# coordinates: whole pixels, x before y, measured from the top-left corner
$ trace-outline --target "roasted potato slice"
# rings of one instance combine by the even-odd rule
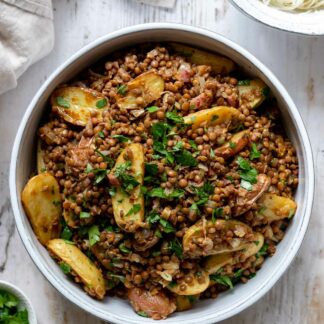
[[[153,71],[149,71],[140,75],[134,79],[127,83],[127,85],[125,88],[125,95],[119,95],[117,99],[117,104],[119,108],[128,109],[139,109],[148,106],[152,102],[160,98],[164,89],[164,82],[163,78]],[[144,100],[139,105],[139,100],[136,99],[140,97]]]
[[[42,140],[38,139],[37,144],[37,170],[38,174],[44,173],[46,170],[46,166],[44,160],[44,151],[42,149],[41,145],[41,141]]]
[[[186,57],[188,61],[197,65],[210,65],[214,73],[219,74],[228,74],[235,69],[235,65],[233,61],[223,56],[217,54],[202,50],[191,47],[183,44],[177,43],[171,43],[171,47],[175,50],[174,51]]]
[[[238,221],[218,219],[214,222],[210,220],[201,219],[187,230],[183,238],[183,250],[184,254],[192,258],[197,257],[236,251],[240,250],[249,242],[253,239],[253,233],[251,228],[244,223]],[[227,231],[231,231],[233,234],[233,238],[229,243],[225,240],[219,243],[217,242],[216,238],[226,236]],[[206,235],[212,227],[215,229],[215,240]]]
[[[190,284],[186,282],[185,281],[180,284],[181,283],[176,283],[175,285],[171,284],[168,285],[167,288],[174,293],[178,295],[182,295],[189,296],[200,294],[208,288],[210,282],[209,275],[206,271],[205,271],[201,269],[200,270],[195,272],[191,272],[191,276],[194,278]],[[183,287],[184,286],[187,288],[183,289]]]
[[[275,194],[266,193],[261,196],[257,202],[258,207],[258,211],[257,216],[265,218],[269,223],[291,217],[295,214],[297,207],[296,203],[292,199],[285,197],[279,196]]]
[[[76,275],[82,282],[84,285],[84,289],[92,296],[98,299],[103,299],[106,291],[105,281],[101,272],[82,251],[73,244],[69,243],[62,239],[53,239],[48,242],[47,247],[50,252],[60,261],[70,266],[73,271]]]
[[[51,239],[59,237],[60,231],[60,220],[62,212],[62,204],[59,189],[59,185],[56,179],[50,173],[42,173],[35,176],[30,179],[24,188],[22,194],[22,202],[26,213],[29,219],[35,233],[40,242],[44,245]]]
[[[117,188],[116,193],[112,198],[113,211],[115,220],[118,226],[125,231],[134,232],[143,223],[144,215],[144,197],[140,190],[140,186],[143,184],[144,174],[144,156],[143,145],[136,143],[127,146],[118,157],[115,165],[111,173],[114,178],[117,171],[118,173],[118,168],[122,167],[127,161],[131,162],[129,171],[131,176],[139,183],[131,192],[124,192],[121,185],[117,183]],[[112,181],[110,177],[110,184]],[[118,183],[119,179],[117,179]]]
[[[199,294],[197,295],[188,295],[190,296],[182,295],[176,295],[175,302],[176,300],[176,310],[179,311],[183,311],[188,310],[192,308],[194,303],[199,299]]]
[[[240,152],[249,142],[249,134],[250,134],[249,130],[245,130],[240,132],[233,135],[229,142],[226,143],[219,147],[214,150],[215,155],[218,156],[222,157],[226,159]]]
[[[235,108],[224,106],[215,107],[195,112],[184,117],[184,124],[191,124],[193,129],[199,128],[203,123],[204,126],[211,125],[216,125],[225,124],[231,128],[235,127],[238,123],[240,114],[239,110]]]
[[[247,79],[246,84],[238,85],[239,97],[239,102],[240,106],[243,104],[247,104],[252,108],[256,108],[261,105],[262,102],[266,99],[267,93],[269,90],[268,86],[260,79],[255,79],[253,80],[248,80]]]
[[[233,216],[238,216],[246,212],[251,209],[255,201],[262,196],[264,192],[268,190],[269,186],[270,186],[271,180],[267,175],[263,174],[259,174],[257,177],[257,182],[252,186],[252,190],[251,191],[247,190],[244,188],[240,187],[237,194],[235,206],[232,208],[232,212]]]
[[[72,124],[80,126],[85,126],[91,117],[96,117],[99,121],[99,123],[103,119],[102,115],[103,109],[107,104],[107,98],[100,93],[92,89],[76,87],[61,87],[54,91],[51,97],[51,105],[64,120]]]

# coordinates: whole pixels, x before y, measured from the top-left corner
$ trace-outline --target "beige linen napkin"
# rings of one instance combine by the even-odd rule
[[[52,50],[54,43],[54,32],[52,8],[51,0],[0,0],[0,94],[17,86],[17,80],[21,75],[29,66],[45,56]]]

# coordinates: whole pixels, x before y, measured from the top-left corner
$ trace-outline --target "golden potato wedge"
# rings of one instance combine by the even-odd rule
[[[194,113],[188,115],[184,117],[184,124],[191,124],[193,129],[199,128],[203,123],[204,126],[215,125],[226,124],[228,127],[233,128],[238,124],[239,120],[240,113],[238,109],[230,107],[223,106],[214,107],[209,109],[201,110]]]
[[[188,295],[190,296],[182,295],[176,295],[175,300],[177,309],[176,307],[177,312],[178,311],[183,311],[188,310],[192,308],[194,303],[199,299],[199,294],[197,295],[192,295],[194,296]]]
[[[44,173],[46,170],[46,166],[44,160],[44,151],[42,149],[41,145],[41,141],[42,140],[38,139],[37,144],[37,170],[38,174]]]
[[[252,229],[244,223],[238,221],[219,219],[212,223],[214,221],[202,219],[190,227],[185,233],[183,237],[183,250],[184,254],[192,258],[196,257],[205,256],[241,250],[246,244],[251,241],[251,234],[253,234]],[[224,237],[229,230],[233,232],[233,238],[231,242],[223,241],[221,243],[217,243],[211,238],[206,235],[211,227],[215,229],[215,237]]]
[[[258,211],[257,216],[262,217],[267,219],[268,223],[279,220],[292,217],[295,214],[297,207],[296,203],[292,199],[285,197],[279,196],[275,194],[265,193],[258,199],[257,203],[258,207]]]
[[[226,57],[217,54],[202,50],[191,47],[183,44],[177,43],[171,43],[171,47],[172,47],[174,51],[186,57],[188,61],[197,65],[210,65],[214,73],[219,74],[228,74],[235,69],[235,65],[233,61]]]
[[[112,198],[113,211],[115,220],[118,226],[125,231],[134,232],[143,223],[144,215],[144,197],[139,187],[143,184],[144,174],[144,156],[143,145],[136,143],[127,146],[118,157],[115,165],[112,171],[113,179],[117,179],[117,189],[115,194]],[[122,187],[123,183],[119,184],[120,180],[115,176],[118,175],[118,171],[128,162],[126,161],[130,161],[129,174],[131,176],[139,183],[131,192],[125,192]],[[110,179],[110,183],[114,182]]]
[[[155,100],[161,97],[162,93],[164,90],[164,82],[163,78],[159,76],[156,72],[152,71],[148,71],[140,75],[134,79],[127,83],[127,85],[125,88],[125,94],[117,96],[117,104],[119,108],[128,109],[137,109],[145,107]],[[140,97],[144,100],[139,105],[139,101],[136,99]]]
[[[215,155],[218,156],[222,157],[225,159],[229,158],[229,157],[233,156],[242,150],[249,142],[249,136],[250,132],[249,130],[245,130],[240,132],[233,135],[229,142],[226,143],[219,147],[214,150]]]
[[[107,104],[107,98],[100,93],[94,90],[89,88],[73,87],[61,87],[54,91],[51,97],[51,105],[64,120],[72,124],[79,126],[85,126],[91,117],[96,117],[99,121],[99,123],[103,119],[102,115],[103,109]]]
[[[76,275],[81,280],[84,285],[84,289],[92,296],[98,299],[103,299],[106,291],[105,281],[101,272],[82,251],[73,244],[69,243],[62,239],[53,239],[48,242],[47,247],[50,252],[59,260],[70,266],[73,271]]]
[[[239,259],[236,252],[221,253],[223,254],[212,255],[208,256],[205,261],[203,266],[204,270],[211,274],[215,273],[220,270],[224,266],[229,264],[233,265],[237,263],[242,262],[242,254]],[[250,257],[256,254],[260,250],[264,243],[264,236],[260,233],[254,233],[255,238],[254,242],[247,243],[243,245],[241,250],[245,260]]]
[[[255,201],[256,201],[261,197],[264,192],[268,190],[269,186],[270,186],[271,180],[267,175],[263,174],[260,174],[256,176],[257,182],[253,185],[251,190],[250,191],[245,189],[245,188],[240,187],[237,194],[235,206],[232,209],[232,215],[234,216],[238,216],[246,212],[251,209]]]
[[[62,212],[62,204],[60,196],[58,181],[49,173],[42,173],[31,178],[27,183],[22,192],[22,196],[21,197],[23,206],[35,233],[39,241],[44,245],[51,239],[59,237],[60,231],[60,220]]]
[[[191,295],[197,295],[201,293],[206,290],[209,286],[210,281],[209,276],[207,272],[203,270],[200,270],[194,273],[192,271],[191,276],[193,277],[193,281],[189,284],[189,283],[184,282],[180,284],[179,283],[173,284],[169,284],[167,287],[169,290],[178,295],[182,295],[186,296]],[[183,288],[183,285],[185,285],[187,289],[180,289],[180,287]]]
[[[242,85],[238,85],[239,97],[239,102],[240,106],[243,104],[247,104],[252,108],[256,108],[261,105],[262,102],[266,99],[267,93],[269,90],[268,86],[260,79],[255,79],[253,80],[247,80],[247,84]]]

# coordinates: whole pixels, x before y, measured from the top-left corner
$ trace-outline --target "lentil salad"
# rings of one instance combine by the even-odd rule
[[[268,255],[272,255],[296,209],[293,195],[298,183],[298,162],[294,148],[282,129],[279,112],[267,86],[259,79],[247,79],[239,76],[236,65],[227,58],[179,44],[145,46],[116,54],[112,59],[86,71],[67,84],[56,89],[51,98],[51,112],[39,129],[37,175],[29,180],[22,194],[23,203],[36,235],[58,261],[62,271],[82,284],[91,296],[101,299],[107,294],[128,298],[138,315],[161,319],[176,311],[188,310],[200,298],[214,298],[239,282],[245,282],[254,276]]]

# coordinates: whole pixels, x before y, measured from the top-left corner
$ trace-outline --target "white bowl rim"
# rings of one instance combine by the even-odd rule
[[[28,312],[28,316],[29,324],[37,324],[37,320],[36,313],[34,309],[32,304],[29,299],[23,291],[15,285],[9,282],[4,280],[0,280],[0,290],[7,290],[11,293],[15,294],[21,304],[26,308]]]
[[[231,308],[218,315],[217,321],[224,320],[237,314],[252,305],[269,291],[287,269],[296,255],[300,247],[307,229],[312,208],[313,203],[315,179],[314,172],[313,157],[310,142],[302,119],[294,103],[286,90],[281,83],[269,69],[255,57],[246,50],[232,41],[225,37],[212,31],[203,28],[174,23],[147,23],[126,27],[103,36],[93,41],[79,50],[54,71],[36,93],[29,105],[25,113],[19,126],[12,150],[10,166],[9,182],[11,202],[18,231],[26,249],[33,261],[44,276],[62,295],[77,306],[101,319],[115,323],[125,324],[125,320],[111,314],[94,309],[84,301],[71,296],[68,289],[63,285],[59,281],[54,274],[48,271],[41,260],[33,249],[31,243],[24,234],[25,230],[19,210],[18,202],[20,198],[17,194],[16,187],[16,180],[17,158],[24,129],[34,108],[42,94],[57,76],[67,67],[77,59],[98,46],[108,41],[119,37],[123,35],[150,30],[177,30],[204,36],[222,43],[240,54],[248,60],[265,75],[275,86],[278,91],[283,97],[289,108],[293,116],[299,130],[307,162],[305,165],[305,169],[308,176],[308,182],[309,190],[306,194],[305,199],[305,211],[302,222],[299,229],[299,234],[287,254],[287,257],[283,259],[278,270],[253,293],[249,297],[244,299],[240,304],[236,304],[235,309]],[[215,322],[215,318],[208,314],[199,318],[199,324]],[[191,320],[186,320],[186,323],[196,324],[198,319],[194,318]],[[177,318],[176,323],[182,323],[185,321]]]
[[[255,21],[263,24],[274,29],[291,33],[299,35],[310,36],[320,36],[324,35],[324,26],[321,26],[311,31],[304,28],[297,24],[293,24],[282,20],[277,18],[278,19],[273,19],[269,16],[253,7],[251,3],[245,0],[230,0],[234,7],[235,7],[241,12]],[[270,8],[273,9],[278,10],[278,14],[304,14],[302,13],[285,12],[279,9],[275,8]]]

